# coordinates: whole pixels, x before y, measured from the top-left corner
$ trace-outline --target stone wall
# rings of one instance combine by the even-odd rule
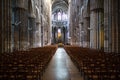
[[[79,45],[79,46],[83,47],[87,47],[96,49],[103,50],[106,52],[115,52],[119,53],[120,48],[119,45],[120,45],[119,38],[119,17],[119,5],[120,1],[118,0],[76,0],[76,2],[71,0],[69,8],[70,12],[70,28],[71,34],[70,32],[71,40],[71,44]],[[76,29],[80,30],[79,31],[78,30],[76,34]],[[78,34],[80,35],[77,35]],[[78,36],[75,36],[76,35]]]
[[[1,17],[0,26],[0,35],[1,33],[0,40],[1,40],[0,47],[0,52],[9,52],[17,50],[25,50],[33,47],[37,47],[47,45],[45,42],[46,40],[48,44],[49,43],[50,37],[50,8],[51,8],[50,4],[50,0],[46,2],[46,0],[1,0],[0,3],[1,4],[0,11],[0,19]]]

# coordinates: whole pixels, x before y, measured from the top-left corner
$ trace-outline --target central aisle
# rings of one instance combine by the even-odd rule
[[[43,75],[43,80],[83,80],[83,79],[80,75],[80,74],[75,66],[68,55],[67,54],[65,50],[63,49],[65,48],[58,48],[55,54],[52,59],[48,65],[48,66],[44,74]]]

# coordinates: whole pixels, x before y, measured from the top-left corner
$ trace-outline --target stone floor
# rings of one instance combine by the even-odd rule
[[[67,54],[65,50],[62,48],[58,48],[55,54],[52,59],[48,65],[47,69],[46,69],[44,74],[43,75],[43,80],[83,80],[83,79],[82,75],[81,77],[79,71],[78,70],[73,63],[70,58]]]

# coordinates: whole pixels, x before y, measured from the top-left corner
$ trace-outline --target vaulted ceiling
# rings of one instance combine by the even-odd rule
[[[65,12],[69,11],[68,10],[68,7],[69,3],[68,5],[68,0],[52,0],[52,13],[54,13],[57,9],[61,9]]]

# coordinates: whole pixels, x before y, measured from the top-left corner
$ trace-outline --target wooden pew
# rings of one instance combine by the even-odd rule
[[[54,54],[56,50],[56,46],[45,46],[47,47],[42,47],[29,49],[29,51],[17,51],[10,53],[8,53],[0,54],[0,61],[1,59],[0,66],[0,80],[36,80],[40,79],[40,80],[42,79],[42,75],[44,72],[44,71],[46,68],[50,60]]]
[[[85,80],[119,80],[120,78],[120,56],[118,55],[116,54],[118,53],[105,53],[105,52],[93,49],[86,48],[82,48],[78,46],[66,46],[64,47],[68,54],[68,56],[69,54],[71,58],[82,74],[85,78]]]

